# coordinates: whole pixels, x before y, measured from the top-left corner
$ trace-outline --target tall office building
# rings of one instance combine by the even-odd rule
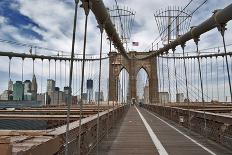
[[[31,90],[31,88],[32,84],[30,80],[25,80],[24,83],[24,100],[31,100],[32,95]]]
[[[103,91],[100,91],[100,101],[104,101],[104,98]],[[99,96],[99,92],[95,92],[95,100],[97,103]]]
[[[13,91],[13,81],[10,79],[8,83],[8,91]]]
[[[92,79],[88,79],[87,82],[87,93],[88,97],[87,95],[88,99],[89,104],[92,100],[93,102],[93,80]]]
[[[48,79],[47,82],[47,92],[51,92],[55,91],[55,81],[52,79]]]
[[[22,82],[23,81],[16,81],[15,85],[14,83],[13,86],[13,100],[23,100],[24,92],[24,86]]]
[[[31,90],[32,95],[31,96],[32,101],[33,100],[37,100],[37,82],[35,74],[34,74],[32,79]]]
[[[25,80],[24,83],[24,93],[31,93],[31,90],[32,84],[30,80]]]
[[[145,105],[146,104],[150,104],[149,95],[149,83],[145,83],[147,84],[144,86],[144,94],[143,95]]]

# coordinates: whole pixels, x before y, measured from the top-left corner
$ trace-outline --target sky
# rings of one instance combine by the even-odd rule
[[[71,50],[71,44],[73,24],[74,8],[74,0],[49,0],[45,1],[37,0],[0,0],[0,39],[7,40],[44,47],[66,52],[63,54],[70,54]],[[170,6],[178,6],[183,7],[190,1],[182,0],[151,0],[117,0],[119,6],[124,7],[124,6],[128,7],[136,12],[130,40],[128,44],[130,50],[143,51],[149,50],[151,44],[159,35],[158,29],[154,17],[155,11]],[[231,3],[229,0],[216,0],[208,0],[198,11],[194,13],[190,25],[195,26],[201,23],[212,15],[213,10],[224,8]],[[88,23],[87,48],[86,53],[91,54],[98,54],[100,45],[100,34],[94,14],[90,12]],[[83,9],[79,7],[78,8],[75,54],[81,54],[83,47],[84,23],[85,18]],[[222,45],[220,35],[216,29],[201,36],[201,41],[199,45],[201,49]],[[7,88],[9,59],[6,57],[0,57],[1,66],[0,69],[0,93]],[[43,75],[41,66],[42,64],[40,60],[35,60],[35,72],[37,77],[38,85],[40,85],[42,76],[42,81],[47,79],[49,70],[48,62],[44,60]],[[16,59],[12,59],[11,72],[12,81],[21,80],[22,60],[14,58]],[[7,52],[28,53],[30,47],[24,47],[0,42],[0,51]],[[32,79],[32,61],[28,59],[24,60],[24,79]],[[49,55],[56,55],[57,52],[45,50],[34,49],[32,50],[38,54]],[[103,52],[108,54],[109,48],[109,42],[105,33],[104,35],[103,42]],[[97,74],[97,69],[93,69],[91,67],[87,68],[86,77],[94,78]],[[194,0],[187,9],[191,12],[200,4],[204,1],[202,0]],[[65,68],[63,64],[61,71],[57,70],[57,76],[61,76],[62,81],[57,78],[57,85],[59,85],[65,78],[64,72]],[[80,75],[80,67],[77,67],[77,71],[75,72],[76,88],[75,92],[78,91]],[[231,30],[231,23],[230,21],[226,35],[226,40],[228,43],[232,43],[232,38],[230,38]],[[115,4],[115,0],[104,0],[105,6],[112,9]],[[189,41],[187,44],[187,51],[195,51],[193,41]],[[104,71],[108,72],[108,61],[104,59],[103,64]],[[107,81],[107,76],[104,74],[102,80],[104,84],[103,89],[107,89],[107,84],[103,81]],[[134,41],[139,42],[139,47],[132,47],[130,43]],[[55,62],[51,61],[51,68],[54,68]],[[42,84],[42,90],[46,89],[46,84]],[[51,72],[51,77],[54,78],[54,69]],[[67,82],[68,74],[68,70],[67,68],[66,80]],[[98,63],[93,63],[97,68]],[[159,43],[159,47],[163,46]],[[91,66],[90,62],[87,66]]]

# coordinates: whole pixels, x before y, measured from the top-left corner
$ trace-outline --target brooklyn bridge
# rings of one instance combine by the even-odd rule
[[[54,10],[46,8],[48,2],[34,1],[32,6],[24,8],[23,2],[0,2],[0,60],[1,64],[0,75],[0,145],[1,155],[19,154],[46,155],[58,154],[73,155],[79,154],[102,155],[128,155],[133,154],[150,155],[226,155],[232,154],[232,97],[231,76],[232,70],[231,33],[232,5],[229,1],[218,2],[210,2],[206,0],[192,0],[169,6],[164,5],[157,1],[152,2],[153,6],[152,19],[146,14],[137,21],[137,11],[130,7],[142,5],[143,4],[131,1],[78,0],[68,1],[52,0]],[[144,39],[143,34],[139,28],[144,24],[138,22],[151,20],[156,33],[149,29],[149,38]],[[42,21],[38,19],[46,19],[50,12],[55,12],[49,20]],[[59,22],[67,26],[58,25],[55,21],[59,17]],[[148,47],[142,50],[142,44],[148,44]],[[65,15],[69,13],[73,15],[67,19]],[[43,26],[43,22],[49,23],[49,27]],[[144,14],[149,12],[143,7]],[[60,49],[64,46],[71,50]],[[19,39],[21,35],[28,39]],[[61,35],[65,40],[58,40]],[[37,12],[43,16],[36,16]],[[53,36],[51,32],[56,32]]]

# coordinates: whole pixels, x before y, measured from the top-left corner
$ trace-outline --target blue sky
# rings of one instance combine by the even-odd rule
[[[0,0],[0,39],[4,39],[24,43],[70,52],[71,50],[72,26],[73,22],[74,6],[73,0],[49,0],[45,1],[39,0]],[[150,46],[152,41],[158,36],[158,31],[153,15],[155,11],[165,7],[174,5],[183,7],[189,2],[185,0],[165,0],[165,4],[163,0],[132,0],[118,0],[119,6],[128,6],[136,12],[134,27],[132,31],[132,37],[130,41],[139,41],[140,46],[132,49],[139,51],[144,51],[146,47]],[[192,26],[200,24],[203,21],[211,16],[213,10],[223,8],[232,2],[228,0],[216,0],[208,0],[207,4],[203,5],[193,16],[191,24]],[[92,13],[90,13],[89,20],[87,49],[87,53],[98,53],[99,49],[99,32],[95,18]],[[84,21],[84,14],[82,8],[78,8],[77,33],[75,53],[81,53],[83,45]],[[205,40],[200,43],[200,48],[204,48],[212,46],[220,46],[221,44],[220,36],[216,30],[211,31],[201,36],[201,40]],[[4,57],[0,57],[1,64],[0,71],[0,91],[6,89],[6,80],[8,76],[8,58]],[[28,47],[17,46],[4,43],[0,43],[0,51],[10,51],[23,53],[27,53],[29,49]],[[14,76],[14,80],[20,80],[21,74],[21,59],[13,59],[12,64],[12,76]],[[32,74],[32,60],[25,60],[24,77],[30,78]],[[191,11],[195,9],[204,0],[195,0],[187,9]],[[231,44],[232,40],[230,37],[231,32],[231,23],[229,23],[226,38],[227,42]],[[36,61],[35,65],[37,69],[36,73],[39,79],[41,67],[41,61]],[[104,52],[109,52],[109,44],[104,35],[104,41],[103,48]],[[113,0],[104,0],[105,5],[110,8],[115,4]],[[42,54],[51,55],[55,53],[52,51],[37,50],[36,52]],[[48,64],[45,63],[44,68],[44,74],[48,76]],[[191,40],[187,45],[189,50],[193,50],[193,43]],[[105,69],[108,70],[107,60],[104,64]],[[76,76],[81,76],[77,71]],[[54,67],[54,63],[52,63],[50,67]],[[103,77],[103,80],[107,80],[107,77]],[[61,78],[64,78],[63,73]],[[65,69],[63,65],[62,70]],[[106,89],[107,85],[103,87]]]

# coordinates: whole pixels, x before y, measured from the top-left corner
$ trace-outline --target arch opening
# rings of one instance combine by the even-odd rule
[[[127,103],[128,102],[129,90],[128,92],[129,88],[129,74],[127,70],[123,67],[120,72],[118,77],[117,86],[117,98],[119,102],[123,103]]]
[[[147,104],[149,104],[150,101],[149,96],[149,77],[147,72],[143,67],[141,68],[140,68],[137,74],[136,81],[136,88],[137,102],[141,102]]]

